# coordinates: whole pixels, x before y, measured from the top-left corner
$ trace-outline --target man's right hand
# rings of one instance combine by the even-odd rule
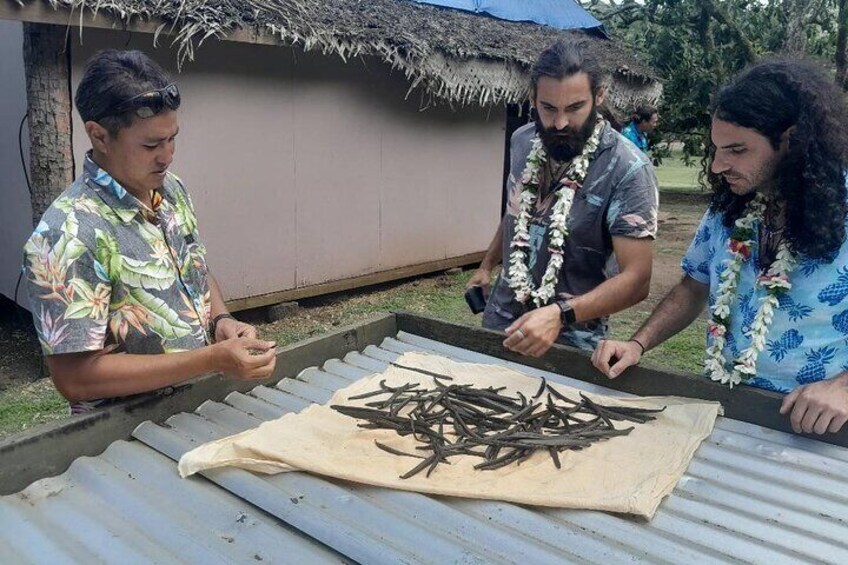
[[[617,377],[626,369],[639,363],[642,356],[642,350],[640,345],[633,341],[601,340],[594,352],[592,358],[592,362],[597,369],[612,379]]]
[[[211,347],[215,348],[217,369],[232,378],[243,380],[265,379],[271,376],[275,367],[276,357],[275,342],[244,337],[230,339],[217,343]]]
[[[465,288],[468,289],[475,286],[478,286],[483,288],[484,297],[488,297],[490,293],[491,271],[482,267],[481,267],[476,270],[467,283]]]

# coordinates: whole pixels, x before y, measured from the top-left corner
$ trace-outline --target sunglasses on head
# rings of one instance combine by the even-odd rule
[[[181,101],[180,93],[176,84],[172,83],[162,88],[153,90],[136,95],[107,109],[92,121],[97,121],[105,117],[119,115],[128,112],[132,112],[137,116],[144,119],[152,117],[161,112],[165,108],[175,110],[179,108]]]

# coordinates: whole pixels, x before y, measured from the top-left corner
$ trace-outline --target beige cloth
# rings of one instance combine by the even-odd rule
[[[617,398],[586,394],[601,404],[644,407],[668,407],[651,422],[636,425],[631,434],[602,441],[580,451],[565,451],[560,454],[562,469],[556,469],[546,451],[539,451],[523,463],[489,471],[472,469],[481,459],[467,456],[450,457],[451,465],[440,464],[427,479],[424,472],[408,479],[398,478],[421,460],[389,454],[374,446],[375,439],[397,449],[413,453],[416,443],[413,437],[401,437],[389,430],[365,430],[356,426],[359,422],[328,407],[332,404],[362,405],[375,399],[347,400],[351,396],[377,389],[383,378],[390,387],[416,381],[432,388],[433,379],[423,374],[390,366],[384,373],[366,377],[337,392],[327,405],[311,405],[299,413],[290,413],[245,432],[204,445],[182,456],[178,466],[182,476],[221,466],[234,466],[263,473],[300,470],[362,483],[410,491],[471,498],[490,499],[550,507],[594,509],[652,517],[663,497],[670,493],[683,474],[697,447],[710,433],[721,408],[718,403],[674,397]],[[451,376],[456,384],[507,387],[504,394],[520,391],[529,398],[538,390],[540,380],[501,366],[461,363],[433,355],[407,353],[397,363]],[[577,399],[580,390],[551,383],[562,394]],[[632,425],[628,422],[618,422],[617,427]]]

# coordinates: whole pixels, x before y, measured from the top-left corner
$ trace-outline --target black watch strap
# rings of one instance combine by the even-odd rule
[[[556,302],[556,303],[560,309],[560,318],[561,322],[564,327],[568,327],[576,322],[576,315],[573,309],[569,303],[565,300],[561,300]]]

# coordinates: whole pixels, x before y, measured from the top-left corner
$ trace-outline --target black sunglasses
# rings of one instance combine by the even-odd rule
[[[140,118],[150,118],[161,112],[166,107],[174,111],[179,108],[181,101],[180,93],[176,84],[172,83],[162,88],[153,90],[139,94],[110,107],[92,121],[98,121],[105,117],[119,115],[128,112],[132,112]]]

